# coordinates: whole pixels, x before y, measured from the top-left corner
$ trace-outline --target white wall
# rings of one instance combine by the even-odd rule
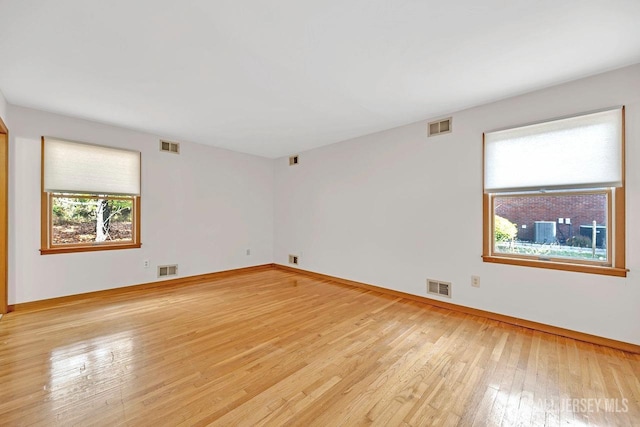
[[[149,282],[157,280],[155,267],[159,264],[179,264],[179,277],[194,275],[273,262],[273,169],[271,160],[187,142],[182,142],[180,156],[159,152],[159,137],[87,121],[9,105],[10,131],[10,219],[9,304],[19,303]],[[40,255],[40,139],[42,135],[138,150],[142,151],[142,186],[141,249],[135,249],[48,255]],[[151,260],[151,268],[143,269],[144,259]],[[252,249],[248,257],[245,249]]]
[[[6,100],[3,95],[1,91],[0,94],[0,117],[5,123],[8,127],[7,120],[7,104]]]
[[[0,114],[10,126],[10,208],[9,303],[12,304],[155,281],[157,264],[179,263],[180,277],[273,262],[287,264],[288,253],[299,254],[301,268],[425,296],[425,278],[453,281],[453,303],[509,315],[628,342],[640,344],[640,275],[640,224],[640,164],[640,65],[631,67],[453,114],[454,133],[427,139],[425,121],[302,153],[299,166],[289,167],[286,157],[275,161],[184,142],[181,156],[159,153],[157,136],[6,104],[0,95]],[[485,263],[480,259],[482,243],[481,133],[487,130],[622,104],[626,104],[627,165],[627,264],[631,271],[627,279]],[[40,256],[39,250],[40,135],[139,149],[142,153],[142,249]],[[480,289],[470,287],[471,274],[482,276]],[[151,260],[151,269],[143,269],[144,259]]]
[[[300,254],[300,268],[425,296],[425,278],[433,278],[453,282],[452,299],[445,301],[633,343],[640,344],[640,221],[640,90],[640,65],[630,67],[453,114],[453,133],[427,139],[425,121],[302,153],[299,165],[290,167],[286,158],[278,159],[275,166],[275,263],[286,264],[288,254]],[[482,132],[489,130],[598,109],[626,104],[627,167],[627,264],[631,271],[627,278],[623,278],[494,264],[482,263]],[[481,275],[481,288],[470,287],[470,275]]]

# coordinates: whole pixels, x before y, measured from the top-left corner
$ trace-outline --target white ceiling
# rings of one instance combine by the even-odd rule
[[[192,141],[273,158],[425,119],[569,80],[640,62],[640,0],[265,0],[0,0],[0,89],[10,103],[150,132],[180,141]]]

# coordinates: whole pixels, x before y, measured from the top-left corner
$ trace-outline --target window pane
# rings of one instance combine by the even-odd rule
[[[581,194],[494,196],[494,252],[498,254],[515,254],[546,258],[563,258],[603,262],[607,262],[607,240],[608,232],[607,228],[608,196],[606,192]]]
[[[112,242],[133,242],[132,225],[132,217],[133,199],[105,199],[93,197],[65,196],[53,196],[52,201],[52,220],[53,226],[51,232],[53,245]]]

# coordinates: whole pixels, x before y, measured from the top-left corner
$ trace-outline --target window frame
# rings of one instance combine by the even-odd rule
[[[543,258],[532,256],[513,254],[496,253],[494,246],[494,207],[493,198],[497,196],[532,194],[534,192],[495,192],[489,193],[485,191],[484,175],[485,161],[485,133],[483,133],[482,158],[483,178],[483,253],[482,258],[484,262],[558,270],[597,274],[621,277],[626,277],[628,270],[626,266],[626,221],[625,178],[626,174],[625,147],[625,107],[622,105],[621,112],[622,118],[621,141],[621,149],[622,163],[621,167],[622,179],[621,186],[608,189],[579,189],[546,193],[545,195],[559,195],[600,192],[607,192],[607,243],[608,260],[606,264],[585,260],[575,260],[560,258]]]
[[[41,136],[41,246],[40,251],[41,255],[111,250],[140,248],[141,244],[140,240],[141,196],[127,196],[107,195],[103,196],[71,193],[54,193],[45,191],[44,175],[44,169],[45,137]],[[132,222],[132,241],[120,242],[111,241],[86,243],[53,244],[52,239],[53,215],[52,217],[53,197],[61,197],[84,198],[90,199],[94,198],[132,200],[132,210],[131,214]]]

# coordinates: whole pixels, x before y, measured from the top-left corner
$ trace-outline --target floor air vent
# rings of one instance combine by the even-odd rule
[[[447,282],[443,282],[429,279],[427,281],[427,293],[434,294],[451,298],[451,283]]]
[[[158,266],[158,277],[172,276],[177,274],[177,270],[178,266],[176,265],[167,265],[163,266]]]
[[[428,123],[428,136],[433,136],[452,132],[452,117],[445,119],[436,121]]]
[[[160,151],[167,152],[175,154],[179,154],[180,152],[180,144],[178,143],[160,140]]]

